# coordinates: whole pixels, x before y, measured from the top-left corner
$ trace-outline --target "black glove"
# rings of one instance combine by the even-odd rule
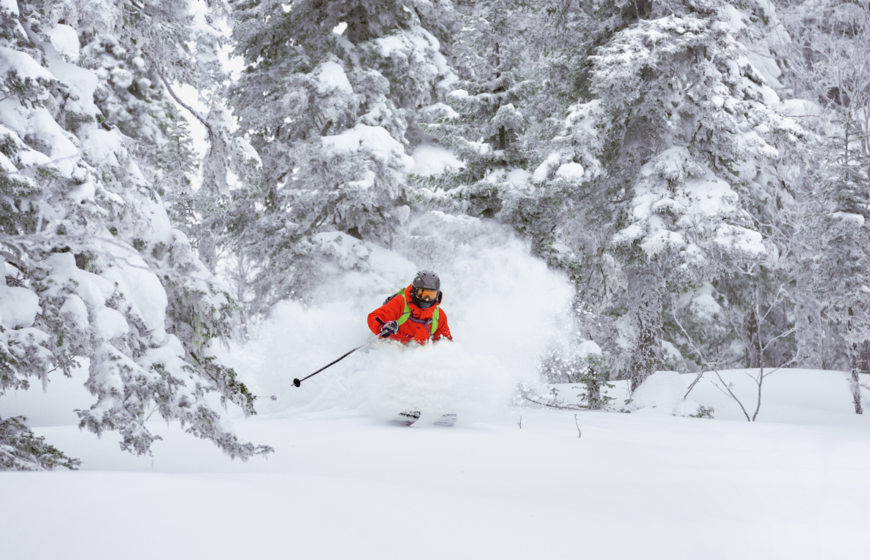
[[[399,327],[397,321],[390,321],[382,326],[379,332],[379,336],[382,338],[387,338],[392,335],[398,333]]]

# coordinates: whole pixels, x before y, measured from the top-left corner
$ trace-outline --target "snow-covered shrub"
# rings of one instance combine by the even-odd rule
[[[715,408],[711,407],[700,405],[695,413],[688,415],[693,418],[714,419]]]
[[[606,409],[615,398],[603,393],[607,389],[612,389],[616,386],[609,382],[609,373],[604,367],[604,361],[600,354],[589,354],[586,359],[586,366],[578,380],[583,386],[584,390],[579,396],[583,404],[590,409],[595,410]]]
[[[538,367],[543,378],[550,384],[572,384],[574,389],[582,391],[577,396],[580,407],[595,410],[606,409],[614,399],[605,393],[606,389],[611,389],[615,386],[610,381],[610,371],[598,345],[591,341],[586,340],[575,344],[551,344],[544,355]],[[551,388],[551,393],[545,400],[552,406],[563,401],[556,388]],[[520,390],[530,394],[531,389]],[[541,395],[537,395],[536,399],[540,400]]]

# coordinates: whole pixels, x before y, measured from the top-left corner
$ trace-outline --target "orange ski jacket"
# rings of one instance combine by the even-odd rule
[[[410,284],[404,291],[404,301],[399,293],[389,299],[386,303],[368,315],[368,325],[373,333],[378,334],[382,326],[390,321],[399,321],[405,310],[406,301],[410,311],[410,315],[406,321],[400,325],[399,331],[388,338],[407,344],[413,340],[423,346],[431,340],[439,340],[443,337],[452,340],[445,311],[439,309],[439,304],[435,304],[427,309],[419,308],[413,301],[411,297],[412,286]],[[430,331],[433,320],[433,313],[438,309],[437,327],[434,333]]]

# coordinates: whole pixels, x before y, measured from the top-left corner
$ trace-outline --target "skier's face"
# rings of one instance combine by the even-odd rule
[[[422,301],[428,302],[432,302],[436,300],[437,294],[437,290],[426,289],[422,288],[418,288],[416,291],[416,297]]]

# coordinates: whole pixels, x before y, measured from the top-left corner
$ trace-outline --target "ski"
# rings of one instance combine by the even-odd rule
[[[457,414],[443,414],[439,419],[434,422],[434,425],[450,427],[454,426],[457,420]]]
[[[416,422],[420,418],[421,412],[419,411],[405,411],[398,414],[397,421],[406,425],[410,426]]]
[[[410,426],[417,422],[421,416],[421,411],[403,411],[396,416],[395,421],[406,426]],[[444,414],[432,423],[435,425],[440,426],[451,427],[455,425],[457,420],[457,414]]]

